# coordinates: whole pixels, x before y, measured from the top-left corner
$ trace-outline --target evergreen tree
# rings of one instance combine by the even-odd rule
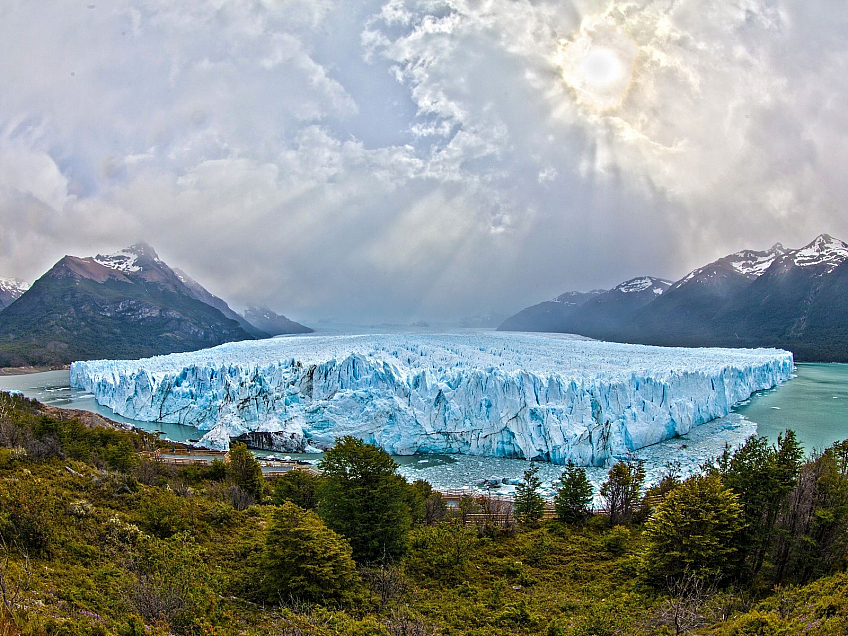
[[[646,542],[642,563],[647,578],[656,581],[666,581],[690,573],[702,578],[713,579],[726,575],[735,563],[736,547],[735,537],[743,525],[741,508],[736,494],[724,486],[719,475],[714,474],[706,476],[697,475],[689,478],[676,488],[668,493],[646,525],[644,534]]]
[[[318,491],[319,513],[330,528],[350,540],[356,562],[363,563],[391,560],[403,554],[407,547],[407,537],[411,524],[407,482],[395,473],[397,465],[386,452],[378,447],[349,436],[337,440],[336,446],[325,454],[319,465],[324,472]]]
[[[261,575],[261,588],[264,599],[273,602],[287,601],[291,598],[304,601],[322,601],[343,599],[351,594],[358,579],[355,563],[352,558],[350,545],[340,536],[325,526],[313,512],[304,510],[290,502],[285,502],[274,514],[273,521],[266,536]]]
[[[263,490],[263,477],[260,464],[244,443],[236,442],[230,445],[229,458],[227,466],[228,475],[233,484],[250,495],[257,501],[261,499]]]
[[[584,520],[587,515],[593,499],[593,489],[591,484],[588,480],[584,469],[576,466],[570,460],[560,478],[554,503],[556,512],[559,519],[566,522],[575,522]]]
[[[531,462],[530,468],[524,472],[523,478],[516,488],[516,494],[513,507],[514,517],[521,523],[526,523],[538,521],[542,518],[544,510],[544,501],[538,491],[541,485],[541,481],[537,475],[539,469],[537,464]]]
[[[609,470],[607,481],[601,486],[600,493],[606,503],[611,526],[630,523],[639,500],[645,477],[644,462],[619,461]]]

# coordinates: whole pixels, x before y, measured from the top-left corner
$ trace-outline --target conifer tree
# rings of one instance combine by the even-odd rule
[[[538,491],[541,485],[541,481],[537,475],[539,469],[537,464],[531,462],[530,468],[524,472],[522,481],[517,486],[513,509],[514,515],[517,521],[521,523],[526,523],[538,521],[542,518],[544,510],[544,502]]]
[[[570,460],[560,478],[554,504],[557,516],[561,521],[572,522],[582,521],[587,515],[593,499],[593,491],[591,483],[587,479],[585,469],[576,466]]]

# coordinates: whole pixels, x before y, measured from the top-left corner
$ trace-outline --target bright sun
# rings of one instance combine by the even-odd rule
[[[601,111],[607,111],[620,105],[630,85],[633,71],[633,64],[638,51],[637,47],[617,26],[603,22],[584,23],[579,34],[572,40],[561,41],[555,60],[562,70],[562,78],[575,92],[580,102]]]

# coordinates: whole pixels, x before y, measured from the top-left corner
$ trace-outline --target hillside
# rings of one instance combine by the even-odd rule
[[[209,465],[176,465],[154,460],[153,450],[173,447],[148,434],[122,430],[107,421],[80,423],[74,411],[46,410],[38,403],[0,393],[0,535],[0,634],[11,636],[179,634],[325,636],[493,636],[502,634],[564,636],[643,636],[682,633],[722,636],[805,634],[823,636],[847,633],[848,625],[848,579],[845,573],[845,476],[835,459],[798,461],[789,471],[793,477],[781,494],[805,505],[803,479],[814,470],[831,470],[815,489],[822,490],[813,530],[789,547],[789,567],[779,574],[773,565],[784,557],[782,539],[790,521],[782,511],[776,532],[768,535],[766,561],[757,575],[656,580],[656,572],[646,568],[648,555],[674,563],[706,545],[705,563],[734,567],[736,552],[751,534],[734,537],[731,543],[715,545],[716,510],[692,520],[700,530],[667,554],[652,552],[660,524],[644,520],[654,509],[656,519],[676,510],[676,502],[705,511],[679,493],[697,493],[699,484],[721,483],[718,476],[682,483],[672,477],[644,497],[637,486],[634,515],[612,526],[609,510],[566,520],[507,522],[514,504],[483,495],[464,498],[452,507],[425,482],[406,483],[389,458],[379,485],[371,472],[360,487],[361,502],[386,496],[380,486],[407,493],[396,513],[407,518],[403,554],[388,563],[352,563],[350,547],[358,529],[369,530],[374,518],[358,518],[344,535],[325,525],[338,491],[323,487],[328,475],[293,471],[282,477],[248,480],[258,467],[245,449]],[[760,490],[744,490],[746,472],[734,473],[731,465],[720,477],[749,499]],[[752,475],[769,468],[775,449],[760,449],[765,458],[745,463]],[[381,456],[379,450],[363,444],[361,454],[349,457],[357,466]],[[732,499],[735,516],[744,510]]]
[[[220,310],[200,300],[158,256],[150,246],[139,244],[115,254],[84,258],[66,256],[58,262],[12,305],[0,313],[0,366],[47,365],[64,365],[76,360],[100,358],[134,358],[204,348],[230,341],[254,338],[237,321],[226,317]]]

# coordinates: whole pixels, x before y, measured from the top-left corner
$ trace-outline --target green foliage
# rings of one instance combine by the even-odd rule
[[[788,580],[803,583],[841,567],[845,567],[848,556],[848,463],[845,452],[848,444],[844,442],[833,446],[822,454],[813,458],[802,466],[794,489],[789,495],[784,511],[778,523],[776,545],[773,550],[774,578],[778,583]]]
[[[755,576],[761,569],[774,536],[776,522],[795,483],[803,455],[794,433],[789,431],[779,437],[777,445],[770,445],[764,437],[752,437],[731,455],[727,451],[719,461],[719,470],[725,484],[739,496],[745,527],[739,537],[740,573],[749,578]]]
[[[588,513],[593,500],[593,488],[586,475],[586,471],[574,465],[570,460],[560,478],[554,503],[558,519],[562,521],[572,523],[584,520]]]
[[[230,448],[227,469],[228,477],[234,485],[251,496],[257,501],[261,500],[263,492],[263,477],[260,464],[244,443],[234,442]]]
[[[365,563],[396,559],[406,551],[408,534],[411,523],[411,514],[407,503],[408,493],[406,481],[395,473],[397,466],[386,452],[376,446],[352,437],[347,436],[338,440],[334,448],[326,453],[320,464],[324,474],[319,490],[319,513],[328,526],[348,539],[352,545],[354,559],[361,563]]]
[[[735,562],[736,546],[735,538],[743,526],[738,496],[725,486],[718,474],[704,476],[694,475],[670,492],[657,508],[653,517],[645,526],[645,548],[642,560],[643,571],[650,580],[664,582],[690,572],[702,578],[719,579],[726,575]]]
[[[631,542],[632,537],[630,531],[627,527],[621,525],[617,525],[605,531],[601,539],[601,544],[604,550],[609,553],[616,556],[620,556],[626,552]]]
[[[645,477],[644,462],[619,461],[608,471],[608,478],[601,487],[600,492],[606,503],[610,526],[631,523],[640,496]]]
[[[201,627],[215,610],[217,605],[217,595],[215,591],[215,578],[207,565],[207,554],[189,533],[180,533],[164,541],[151,538],[143,538],[136,545],[129,546],[129,552],[124,557],[127,568],[134,576],[125,586],[126,600],[131,609],[149,624],[164,623],[179,633],[192,633],[196,627]]]
[[[306,510],[314,510],[317,505],[317,486],[320,480],[316,475],[308,471],[292,470],[277,479],[274,484],[273,501],[276,505],[281,505],[286,502],[290,502]]]
[[[537,475],[539,468],[535,463],[531,462],[530,468],[524,472],[522,481],[516,486],[516,493],[514,501],[514,515],[517,521],[521,523],[526,523],[535,522],[541,520],[544,510],[544,501],[539,493],[539,489],[541,485],[541,481]]]
[[[7,541],[12,542],[31,552],[41,552],[48,549],[54,532],[53,521],[55,517],[54,500],[50,495],[49,485],[31,478],[24,480],[0,481],[0,535]]]
[[[262,596],[269,601],[279,603],[294,599],[304,601],[328,601],[349,598],[356,587],[358,577],[349,544],[346,540],[328,528],[313,512],[304,510],[290,502],[285,502],[274,514],[273,520],[267,534],[261,572],[262,580]]]
[[[475,532],[461,525],[452,523],[441,523],[434,526],[420,526],[410,533],[410,550],[406,561],[409,571],[415,575],[436,580],[451,582],[461,579],[470,560],[480,542]]]
[[[408,552],[391,563],[361,570],[371,592],[366,595],[352,565],[350,547],[312,514],[286,503],[288,518],[276,506],[257,504],[239,510],[227,503],[239,487],[224,482],[213,468],[174,468],[155,463],[124,462],[128,469],[111,468],[100,449],[60,436],[61,427],[40,421],[45,414],[36,404],[15,397],[9,410],[0,413],[0,513],[3,533],[45,527],[34,539],[7,536],[10,561],[0,560],[0,576],[16,584],[31,570],[22,606],[0,613],[0,633],[12,636],[214,634],[218,636],[285,634],[289,636],[514,635],[582,636],[669,634],[668,623],[658,620],[671,600],[663,589],[649,588],[637,574],[654,541],[639,525],[609,527],[607,518],[597,514],[581,526],[552,522],[484,538],[458,522],[463,511],[499,515],[498,500],[481,497],[461,500],[455,525],[435,524],[426,507],[445,503],[424,482],[408,485],[394,474],[394,465],[368,445],[355,444],[334,469],[345,466],[341,489],[320,490],[320,508],[337,492],[367,501],[393,483],[392,500],[420,523],[408,535]],[[848,446],[845,442],[807,460],[780,507],[763,568],[752,583],[742,581],[711,596],[697,634],[810,634],[842,636],[848,632],[848,574],[821,574],[844,570],[846,554]],[[668,509],[684,518],[670,524],[683,536],[656,551],[667,565],[670,551],[704,543],[712,534],[693,527],[700,518],[715,522],[716,505],[699,507],[690,482],[682,486],[675,483],[650,499],[659,520]],[[783,581],[810,584],[772,588],[780,563],[785,563]],[[135,449],[147,444],[142,436],[118,431]],[[112,439],[88,428],[78,433],[87,440]],[[65,416],[52,411],[49,417],[58,422]],[[25,543],[46,545],[45,549],[26,548]],[[380,526],[389,519],[372,514]],[[69,453],[88,459],[75,462]]]
[[[147,531],[160,538],[166,539],[178,533],[190,531],[194,524],[194,513],[189,504],[170,490],[156,488],[145,492],[140,504],[139,515],[139,525]]]

